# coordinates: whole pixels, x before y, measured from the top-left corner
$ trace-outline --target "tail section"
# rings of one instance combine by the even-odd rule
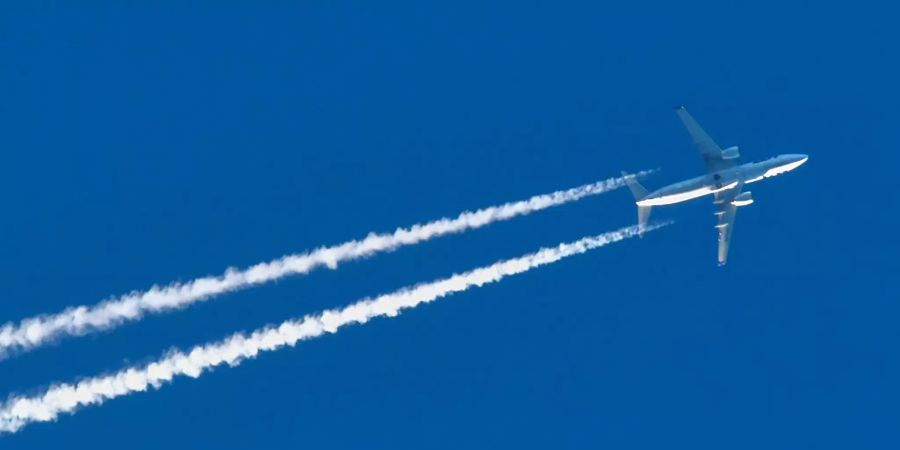
[[[648,191],[637,181],[635,175],[628,174],[623,171],[622,173],[625,179],[626,184],[633,195],[636,201],[640,201],[648,195]],[[642,233],[645,229],[651,213],[651,206],[644,206],[638,205],[638,218],[639,232]]]
[[[622,170],[622,174],[628,187],[637,201],[641,200],[648,195],[648,191],[637,181],[635,175],[629,174],[623,171]]]
[[[646,225],[649,219],[651,211],[652,206],[638,206],[638,216],[639,236],[641,236],[646,228]]]

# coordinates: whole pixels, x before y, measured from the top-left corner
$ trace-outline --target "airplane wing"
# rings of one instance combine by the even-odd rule
[[[716,194],[715,201],[717,208],[716,215],[718,219],[717,227],[719,235],[718,240],[718,262],[720,266],[727,263],[728,252],[734,226],[737,208],[732,202],[737,195],[741,193],[742,187],[740,184],[736,187]]]
[[[733,160],[727,160],[722,157],[722,150],[693,118],[683,106],[676,109],[676,113],[681,120],[701,154],[707,169],[710,173],[734,167],[737,163]]]

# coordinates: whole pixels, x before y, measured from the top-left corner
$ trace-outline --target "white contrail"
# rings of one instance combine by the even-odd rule
[[[305,253],[289,255],[269,262],[260,263],[243,270],[228,268],[223,275],[202,277],[186,283],[174,283],[164,287],[154,286],[146,291],[137,291],[90,306],[73,307],[52,315],[45,315],[24,319],[17,324],[11,322],[0,327],[0,361],[12,353],[30,350],[65,336],[76,336],[113,327],[127,321],[138,320],[148,313],[157,313],[184,307],[228,292],[279,279],[289,275],[306,273],[318,267],[325,266],[334,269],[341,262],[370,256],[376,253],[389,251],[444,235],[472,229],[606,192],[624,186],[624,178],[611,178],[606,180],[544,195],[538,195],[526,200],[504,204],[461,214],[454,219],[444,218],[431,222],[398,229],[389,234],[370,234],[362,240],[355,240]]]
[[[507,276],[521,273],[558,260],[637,235],[638,227],[632,226],[615,231],[548,248],[518,258],[501,261],[494,264],[433,282],[416,285],[374,298],[367,298],[341,309],[326,310],[322,313],[284,322],[278,326],[265,327],[248,334],[238,333],[218,342],[195,347],[187,353],[173,350],[161,359],[147,365],[128,368],[112,374],[86,379],[74,384],[62,384],[51,387],[41,395],[30,397],[12,397],[0,407],[0,432],[15,432],[30,423],[55,420],[61,413],[70,413],[82,406],[102,403],[110,399],[159,387],[179,375],[197,378],[206,370],[225,363],[234,367],[247,358],[255,357],[258,353],[295,345],[298,341],[317,337],[327,332],[333,333],[343,326],[365,322],[379,316],[396,316],[401,310],[438,299],[449,294],[499,281]]]

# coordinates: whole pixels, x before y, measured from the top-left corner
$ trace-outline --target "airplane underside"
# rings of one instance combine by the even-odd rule
[[[744,185],[795,169],[807,161],[807,155],[799,154],[780,155],[761,162],[738,164],[740,153],[737,145],[722,150],[687,112],[682,106],[675,111],[690,134],[704,161],[709,175],[698,177],[668,186],[650,193],[631,176],[626,174],[626,183],[634,196],[638,209],[638,222],[641,230],[645,229],[653,207],[679,203],[708,195],[714,195],[715,215],[718,221],[714,226],[718,232],[718,261],[720,266],[726,264],[737,208],[752,204],[754,200],[749,191],[743,191]]]

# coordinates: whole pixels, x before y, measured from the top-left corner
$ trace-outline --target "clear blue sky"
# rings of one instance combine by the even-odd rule
[[[158,283],[183,280],[437,217],[606,178],[622,170],[663,169],[645,182],[651,188],[701,173],[702,164],[671,108],[683,103],[721,145],[737,145],[751,161],[780,153],[809,153],[810,161],[795,172],[751,187],[757,203],[739,212],[729,266],[716,268],[713,207],[706,200],[654,212],[678,223],[640,240],[627,241],[388,319],[382,319],[204,376],[114,401],[0,439],[1,448],[357,448],[898,448],[900,358],[896,286],[898,113],[897,10],[840,2],[445,2],[293,2],[169,1],[134,7],[131,2],[9,1],[0,6],[0,193],[0,323],[95,301]],[[0,393],[19,393],[152,360],[171,346],[185,347],[358,299],[633,223],[635,211],[628,192],[623,190],[513,221],[231,295],[193,308],[46,348],[0,363]]]

